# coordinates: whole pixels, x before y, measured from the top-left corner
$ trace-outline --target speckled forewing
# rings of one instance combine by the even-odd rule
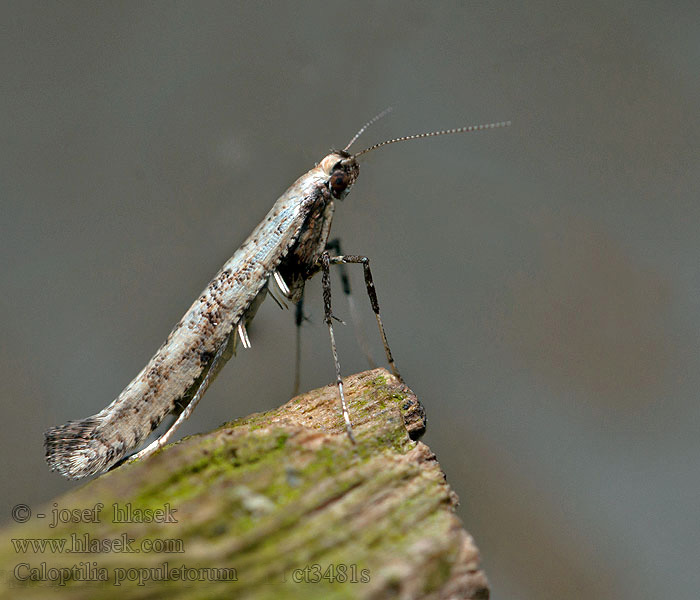
[[[220,345],[226,342],[234,327],[245,314],[274,271],[296,241],[308,215],[317,210],[322,210],[330,198],[325,182],[327,175],[319,165],[299,178],[277,201],[264,219],[206,287],[146,366],[110,405],[92,417],[50,429],[46,434],[47,459],[52,468],[70,477],[79,477],[104,471],[135,447],[173,410],[179,400],[187,400],[187,393],[206,371],[214,354]]]

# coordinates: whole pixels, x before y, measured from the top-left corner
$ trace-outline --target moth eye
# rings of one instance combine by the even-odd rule
[[[332,193],[335,198],[340,198],[343,193],[347,188],[349,184],[349,177],[346,172],[341,170],[337,170],[332,173],[330,179],[330,186]]]

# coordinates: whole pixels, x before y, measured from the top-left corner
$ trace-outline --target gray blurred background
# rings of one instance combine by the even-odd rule
[[[43,461],[42,432],[46,427],[94,413],[108,404],[142,367],[200,291],[290,183],[333,147],[343,147],[362,123],[390,104],[396,110],[364,134],[356,149],[396,135],[511,118],[511,129],[399,144],[367,156],[358,183],[336,212],[333,233],[343,238],[346,252],[370,255],[390,342],[400,369],[429,412],[428,442],[461,499],[460,515],[477,542],[496,599],[615,598],[697,598],[700,582],[700,405],[700,293],[698,110],[700,103],[698,2],[541,2],[348,3],[2,2],[0,100],[2,231],[2,398],[0,482],[3,523],[16,502],[36,506],[77,485],[49,472]],[[230,362],[181,433],[208,431],[225,420],[277,406],[288,398],[293,382],[294,331],[292,315],[267,302],[250,330],[253,348]],[[304,327],[303,388],[331,383],[333,370],[317,280],[307,294],[311,323]],[[349,326],[338,333],[344,374],[363,370],[366,365]],[[352,272],[367,335],[378,358],[381,352],[359,270]],[[347,304],[338,294],[335,311],[347,318]]]

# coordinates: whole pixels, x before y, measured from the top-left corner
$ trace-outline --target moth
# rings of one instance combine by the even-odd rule
[[[398,374],[384,331],[368,258],[364,256],[331,256],[327,246],[336,201],[346,197],[359,176],[358,158],[383,146],[412,139],[498,128],[510,125],[508,121],[417,134],[384,141],[351,155],[348,150],[369,125],[385,114],[387,110],[365,124],[344,149],[330,152],[315,166],[296,180],[278,199],[264,218],[205,288],[148,363],[112,403],[95,415],[51,428],[45,432],[46,461],[53,471],[74,479],[102,473],[117,465],[156,429],[168,414],[176,415],[176,420],[163,435],[131,458],[142,458],[162,447],[191,413],[217,374],[234,353],[238,344],[250,349],[247,327],[267,294],[280,301],[279,294],[294,304],[301,301],[306,281],[322,270],[324,319],[329,331],[341,409],[350,443],[355,441],[345,398],[333,331],[329,272],[331,264],[360,263],[363,267],[366,287],[377,322],[387,360],[393,372]]]

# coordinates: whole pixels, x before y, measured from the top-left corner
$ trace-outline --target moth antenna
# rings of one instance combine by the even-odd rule
[[[361,135],[367,128],[388,114],[393,110],[393,107],[389,106],[366,123],[359,130],[354,136],[343,150],[346,152]]]
[[[387,145],[399,142],[422,138],[458,133],[464,133],[511,126],[511,121],[502,121],[487,124],[475,125],[417,134],[387,140],[373,145],[351,156],[355,159],[362,155]]]

